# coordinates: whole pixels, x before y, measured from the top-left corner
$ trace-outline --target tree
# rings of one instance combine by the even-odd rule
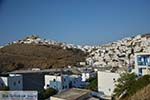
[[[115,86],[116,84],[116,89],[115,87],[114,92],[115,96],[119,97],[120,96],[123,94],[129,95],[128,94],[129,92],[132,87],[136,81],[136,75],[133,73],[124,73],[120,75],[120,79],[119,77],[118,80],[117,79]]]
[[[97,86],[98,81],[97,80],[97,76],[93,78],[91,78],[88,80],[89,84],[84,88],[89,89],[93,91],[97,91],[97,88],[98,84]]]
[[[145,87],[149,84],[150,84],[150,75],[145,75],[139,78],[138,79],[134,73],[124,73],[120,75],[122,76],[117,80],[116,84],[116,88],[114,89],[114,93],[117,98],[118,96],[121,100],[124,99],[122,100],[127,100],[133,95],[137,92]]]

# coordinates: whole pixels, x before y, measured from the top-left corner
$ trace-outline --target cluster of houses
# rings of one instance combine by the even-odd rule
[[[75,94],[74,92],[81,91],[85,91],[87,90],[77,89],[78,88],[82,88],[86,86],[87,84],[87,80],[92,77],[96,77],[97,74],[98,82],[98,87],[97,85],[98,91],[96,95],[96,96],[100,97],[107,96],[107,99],[111,99],[112,94],[115,87],[115,82],[120,76],[120,71],[116,70],[117,71],[107,70],[103,70],[97,69],[99,70],[94,70],[91,68],[83,68],[79,68],[79,70],[83,73],[77,74],[67,74],[60,72],[63,70],[56,70],[52,69],[48,70],[36,70],[38,69],[32,70],[28,70],[16,71],[1,75],[0,80],[0,87],[8,86],[10,90],[14,91],[15,90],[32,90],[40,92],[41,90],[49,88],[53,88],[60,92],[55,96],[50,98],[53,98],[50,100],[60,100],[58,99],[54,99],[58,97],[67,98],[66,96],[60,96],[60,95],[69,93],[68,94],[68,97],[72,95],[67,91],[70,91]],[[135,65],[133,69],[132,67],[132,72],[134,72],[139,76],[145,75],[146,74],[150,74],[150,53],[139,53],[135,54]],[[91,98],[93,97],[89,96],[89,91],[88,91],[86,96]],[[75,100],[85,100],[83,99],[72,99]],[[78,96],[77,94],[77,97],[81,95],[80,92]],[[69,100],[67,99],[59,99],[62,100]],[[95,99],[97,98],[93,99],[91,100],[97,100]],[[69,69],[64,69],[67,70]],[[84,94],[81,96],[82,97]]]
[[[78,88],[82,88],[86,86],[87,82],[86,81],[91,77],[95,77],[97,73],[90,70],[83,70],[83,72],[79,74],[68,74],[61,71],[63,70],[55,70],[51,69],[49,70],[24,70],[16,71],[8,73],[1,75],[0,79],[0,85],[1,87],[6,86],[8,86],[10,90],[35,90],[40,91],[44,89],[51,88],[53,88],[59,91],[59,92],[65,90],[66,90],[73,87]]]
[[[71,49],[69,48],[79,49],[84,52],[91,52],[92,48],[91,50],[91,46],[85,46],[70,44],[62,42],[60,42],[53,40],[49,40],[40,38],[38,35],[32,35],[30,36],[29,36],[21,40],[15,41],[14,41],[11,43],[9,44],[17,44],[15,43],[20,44],[29,44],[33,43],[31,44],[45,45],[56,45],[62,47],[64,49],[68,49],[66,48]]]
[[[143,75],[150,74],[150,53],[135,53],[134,55],[134,59],[133,64],[135,65],[131,66],[129,66],[127,67],[126,65],[126,69],[115,67],[110,68],[112,69],[108,69],[104,67],[92,67],[98,70],[94,70],[97,72],[98,84],[97,88],[98,90],[98,94],[96,94],[96,96],[104,99],[105,100],[111,100],[113,93],[114,90],[116,86],[115,85],[117,81],[118,78],[120,78],[120,74],[126,72],[126,71],[130,73],[131,71],[131,73],[135,73],[137,76],[138,77],[145,76]]]
[[[92,98],[90,92],[86,90],[80,89],[78,88],[82,88],[84,87],[88,84],[87,81],[89,78],[94,77],[97,75],[98,83],[97,89],[98,89],[97,93],[93,94],[95,96],[107,99],[111,99],[112,94],[113,96],[113,91],[115,87],[115,81],[120,77],[120,73],[121,73],[125,70],[123,69],[128,67],[128,71],[136,73],[138,77],[148,74],[150,74],[150,53],[145,52],[149,52],[150,42],[149,36],[147,36],[137,35],[137,36],[130,38],[125,38],[116,42],[109,44],[98,46],[77,46],[70,44],[61,43],[54,41],[50,41],[42,39],[36,36],[32,36],[27,38],[26,39],[14,42],[15,43],[33,43],[45,45],[51,45],[49,44],[57,45],[61,45],[64,49],[69,48],[76,48],[89,53],[89,56],[87,57],[85,62],[80,62],[81,67],[82,66],[87,66],[89,67],[76,68],[81,72],[78,74],[74,74],[62,73],[62,70],[37,70],[17,71],[4,74],[0,76],[0,87],[7,86],[8,86],[10,90],[35,90],[39,92],[44,89],[50,88],[54,88],[60,92],[56,95],[51,97],[51,100],[70,100],[69,98],[73,98],[72,100],[97,100],[96,98]],[[64,70],[73,69],[73,68],[69,67],[71,68],[62,69]]]
[[[125,66],[129,66],[129,65],[133,64],[134,60],[135,60],[134,53],[147,52],[149,52],[150,46],[150,41],[149,34],[147,35],[138,35],[134,37],[130,37],[119,40],[116,42],[111,43],[103,45],[97,46],[96,45],[93,49],[91,46],[92,49],[89,55],[86,59],[86,63],[89,65],[97,67],[120,67],[120,68]]]

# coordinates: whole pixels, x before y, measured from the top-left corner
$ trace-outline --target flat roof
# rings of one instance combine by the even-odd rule
[[[80,97],[89,93],[90,93],[90,90],[83,89],[75,88],[71,88],[71,89],[61,92],[53,96],[54,97],[68,100],[75,100]]]

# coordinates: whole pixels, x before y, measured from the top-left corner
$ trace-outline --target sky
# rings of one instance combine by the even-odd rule
[[[57,40],[57,41],[70,43],[82,45],[94,45],[103,44],[111,42],[116,41],[125,37],[129,37],[134,36],[138,34],[150,33],[150,0],[0,0],[0,45],[4,45],[15,40],[18,40],[30,35],[35,34],[39,35],[40,37],[45,38],[51,40]]]

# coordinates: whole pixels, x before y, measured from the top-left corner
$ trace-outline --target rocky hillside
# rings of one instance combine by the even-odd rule
[[[66,67],[70,65],[75,65],[79,63],[80,62],[85,61],[86,53],[76,48],[65,48],[65,49],[61,46],[53,44],[48,43],[46,44],[43,43],[45,42],[37,41],[37,39],[41,39],[35,36],[32,36],[25,39],[14,42],[8,45],[1,48],[0,51],[0,72],[9,71],[20,69],[38,68],[43,69],[61,67]]]

